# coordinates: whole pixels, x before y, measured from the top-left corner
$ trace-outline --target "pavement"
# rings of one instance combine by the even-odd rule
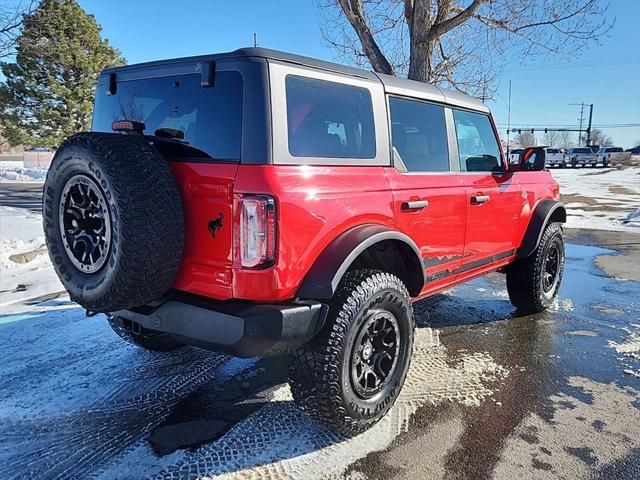
[[[18,183],[1,182],[0,185],[0,206],[5,206],[17,208],[24,208],[36,212],[42,212],[42,202],[43,184],[35,182],[29,183],[26,182]]]
[[[110,479],[151,478],[338,478],[359,479],[460,478],[465,479],[566,478],[640,479],[640,283],[637,278],[640,262],[640,233],[567,229],[567,266],[557,302],[547,313],[521,317],[508,302],[503,275],[497,273],[478,279],[416,304],[416,347],[405,387],[390,413],[369,431],[347,440],[311,420],[293,404],[286,382],[287,357],[243,360],[188,347],[169,354],[146,352],[119,340],[101,315],[89,318],[63,294],[22,304],[20,313],[2,312],[0,322],[0,478],[87,478]],[[19,191],[1,199],[22,197]]]

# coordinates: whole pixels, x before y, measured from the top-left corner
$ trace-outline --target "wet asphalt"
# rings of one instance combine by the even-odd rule
[[[370,455],[352,466],[352,470],[364,473],[367,478],[421,478],[414,475],[427,474],[456,478],[506,478],[520,476],[527,478],[640,478],[640,426],[638,412],[640,408],[640,378],[623,372],[640,366],[638,359],[623,357],[610,347],[611,342],[624,343],[630,325],[640,322],[640,283],[612,278],[594,263],[599,255],[615,255],[615,250],[573,244],[568,246],[566,269],[559,297],[560,305],[557,311],[521,317],[505,299],[492,297],[502,289],[504,280],[498,273],[456,289],[435,306],[417,306],[418,322],[441,330],[440,338],[450,354],[478,350],[489,353],[497,363],[506,367],[510,372],[499,384],[492,399],[475,408],[452,405],[425,406],[416,413],[408,432],[398,437],[392,446],[383,452]],[[433,469],[429,464],[429,441],[437,440],[430,435],[435,425],[448,425],[444,430],[454,438],[446,455],[440,458],[441,468]],[[586,385],[601,385],[604,398],[618,390],[627,391],[630,404],[627,411],[598,411],[609,406],[605,402],[595,405],[594,393]],[[610,438],[618,436],[629,447],[626,454],[612,461],[601,460],[595,452],[600,450],[607,459],[615,447]],[[512,459],[514,437],[529,448],[525,455]],[[421,462],[402,455],[417,451],[404,447],[411,442],[421,446]],[[558,409],[577,410],[561,423],[556,420]],[[611,414],[624,414],[617,426],[607,424]],[[548,425],[552,435],[538,425]],[[459,431],[455,429],[458,420],[463,425]],[[536,424],[530,428],[522,428],[528,423]],[[590,409],[580,408],[584,404],[594,407]]]
[[[17,208],[25,208],[35,212],[42,212],[42,203],[43,183],[14,183],[4,182],[0,184],[0,206],[5,206]]]
[[[241,360],[188,347],[169,354],[148,353],[125,343],[112,333],[103,317],[84,318],[84,312],[63,296],[30,302],[25,313],[0,313],[0,478],[199,478],[218,475],[230,478],[324,478],[375,479],[452,478],[459,479],[568,478],[639,479],[640,473],[640,358],[635,346],[640,338],[640,282],[635,281],[640,263],[640,234],[568,230],[566,268],[557,304],[549,312],[522,317],[507,300],[503,275],[495,273],[414,305],[418,339],[407,383],[396,406],[380,424],[358,438],[344,439],[312,421],[292,403],[286,384],[287,358]],[[21,192],[3,185],[2,204],[37,209],[38,190]]]

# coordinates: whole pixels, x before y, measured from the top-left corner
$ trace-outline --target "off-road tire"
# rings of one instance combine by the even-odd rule
[[[142,329],[140,333],[135,333],[125,328],[120,318],[111,315],[107,315],[107,319],[110,326],[116,334],[128,343],[148,350],[162,352],[167,352],[175,350],[185,345],[179,342],[169,335],[165,333],[159,333],[147,331]]]
[[[181,197],[175,180],[167,163],[155,148],[148,143],[142,135],[129,135],[91,132],[77,134],[66,140],[57,151],[46,178],[43,199],[43,221],[48,251],[57,274],[72,299],[88,310],[106,312],[139,306],[155,300],[170,288],[178,271],[183,253],[184,223]],[[99,270],[91,273],[81,270],[74,264],[65,248],[61,227],[60,205],[66,183],[79,176],[89,178],[103,195],[110,216],[111,228],[110,245],[105,263]]]
[[[381,419],[394,403],[402,387],[409,367],[413,344],[414,326],[412,304],[406,288],[402,281],[393,275],[377,270],[364,269],[351,271],[346,273],[329,305],[328,319],[321,332],[309,343],[294,353],[290,369],[289,382],[295,402],[313,418],[327,425],[348,438],[364,431]],[[396,367],[389,375],[388,380],[383,389],[371,398],[363,398],[356,393],[351,375],[352,356],[359,333],[369,319],[382,311],[390,313],[396,318],[399,329],[398,353]]]
[[[506,274],[507,289],[511,303],[521,312],[527,314],[538,313],[548,308],[554,301],[558,293],[564,269],[565,251],[561,223],[550,223],[545,229],[537,248],[529,257],[518,260],[508,267]],[[544,276],[545,260],[552,244],[558,249],[559,259],[559,268],[557,279],[552,289],[546,292],[543,286]]]

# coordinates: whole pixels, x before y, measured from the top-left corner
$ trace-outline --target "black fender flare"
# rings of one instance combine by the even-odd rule
[[[330,242],[328,246],[323,250],[307,273],[298,291],[296,296],[300,298],[321,300],[332,298],[343,276],[355,259],[364,251],[371,246],[382,241],[391,240],[400,241],[407,245],[414,254],[415,258],[408,257],[409,261],[414,262],[413,269],[420,268],[420,274],[411,285],[407,285],[409,292],[412,296],[417,296],[424,285],[424,264],[419,249],[413,240],[406,235],[378,224],[368,224],[358,226],[344,232]]]
[[[543,233],[548,223],[552,222],[558,222],[562,223],[566,222],[566,211],[565,207],[561,202],[549,199],[546,199],[539,202],[534,210],[530,220],[522,242],[517,252],[517,259],[529,257],[535,251],[538,246]]]

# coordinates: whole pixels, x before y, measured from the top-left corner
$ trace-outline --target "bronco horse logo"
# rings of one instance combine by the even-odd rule
[[[213,238],[217,237],[216,236],[217,231],[218,231],[222,228],[223,224],[223,220],[224,216],[223,213],[219,213],[219,216],[215,219],[211,220],[208,224],[208,228]]]

